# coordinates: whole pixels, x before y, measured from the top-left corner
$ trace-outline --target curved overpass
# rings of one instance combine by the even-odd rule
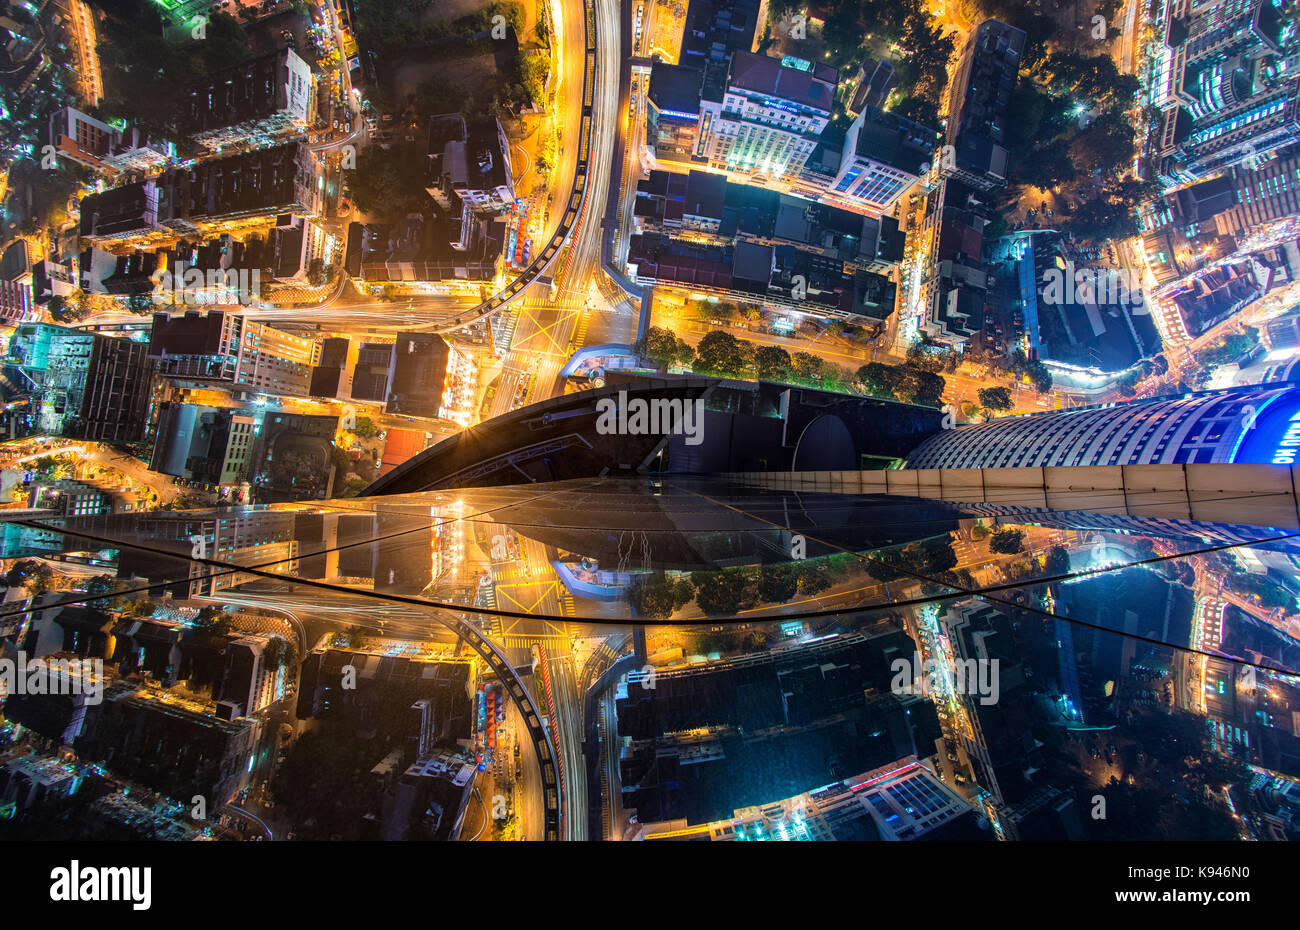
[[[498,647],[484,636],[475,625],[449,610],[427,610],[429,604],[412,599],[355,588],[348,588],[313,579],[294,578],[291,583],[299,587],[375,599],[390,606],[394,601],[410,603],[427,612],[429,617],[449,628],[466,643],[486,662],[508,691],[522,717],[537,758],[542,778],[544,833],[545,840],[560,840],[561,808],[556,750],[550,733],[543,724],[535,699],[515,668]],[[217,574],[250,575],[283,583],[287,580],[283,574],[257,565],[244,565],[216,558],[192,556],[185,561],[215,569]],[[107,544],[117,548],[129,548],[173,560],[178,558],[177,553],[164,547],[147,545],[117,537],[100,535],[80,529],[75,533],[78,539]],[[47,531],[51,528],[36,522],[17,520],[16,524]],[[277,563],[263,563],[273,569]]]
[[[581,120],[573,184],[560,221],[546,246],[520,274],[497,294],[449,322],[422,325],[411,328],[420,331],[443,333],[457,330],[472,322],[490,316],[504,308],[543,275],[579,225],[590,167],[594,100],[596,80],[597,37],[595,0],[583,0],[585,48],[582,84]]]

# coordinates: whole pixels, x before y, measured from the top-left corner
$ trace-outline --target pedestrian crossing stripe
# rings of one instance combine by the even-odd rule
[[[501,638],[501,643],[507,648],[514,648],[525,649],[529,648],[535,643],[553,640],[559,642],[567,641],[565,637],[551,633],[537,633],[539,634],[519,635],[507,634]]]

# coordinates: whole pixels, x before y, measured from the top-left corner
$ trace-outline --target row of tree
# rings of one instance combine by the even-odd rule
[[[659,576],[638,581],[629,589],[629,601],[642,618],[667,619],[693,601],[706,616],[726,616],[764,604],[787,604],[796,597],[812,598],[848,578],[857,567],[882,584],[908,578],[942,586],[974,587],[970,571],[958,568],[958,559],[949,536],[939,536],[859,555],[842,553],[770,565],[735,567],[712,571],[701,571],[673,578]],[[1013,553],[1023,551],[1024,535],[1020,530],[1008,529],[996,531],[989,545],[994,552]]]
[[[941,406],[946,381],[932,369],[935,365],[934,355],[910,359],[905,364],[867,363],[854,372],[807,352],[791,353],[778,346],[756,345],[722,330],[710,331],[694,348],[667,328],[651,327],[644,339],[637,344],[638,354],[665,369],[687,367],[699,374],[736,378],[748,377],[848,393],[857,393],[932,406]]]
[[[813,597],[848,577],[856,558],[847,553],[780,564],[695,572],[674,578],[662,576],[636,582],[629,591],[629,600],[641,617],[664,619],[694,601],[707,616],[727,615],[757,606],[761,603],[785,604],[796,596]]]

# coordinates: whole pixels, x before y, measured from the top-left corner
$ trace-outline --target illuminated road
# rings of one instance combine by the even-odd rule
[[[350,134],[337,140],[324,142],[310,147],[313,151],[322,152],[329,151],[354,142],[361,137],[364,130],[364,122],[361,118],[361,109],[351,84],[350,71],[345,53],[345,43],[335,2],[321,3],[321,11],[331,29],[339,58],[338,68],[342,83],[342,92],[354,127]]]
[[[540,644],[546,649],[550,667],[558,737],[556,748],[563,772],[563,838],[570,840],[583,840],[587,838],[585,761],[581,751],[583,705],[570,643],[571,624],[540,617],[536,620],[503,617],[500,632],[491,637],[515,666],[531,664],[533,643]],[[550,564],[547,548],[535,540],[517,537],[517,558],[492,561],[491,567],[498,607],[502,609],[554,616],[572,616],[572,602]],[[499,524],[485,524],[482,528],[488,539],[506,535],[507,528]],[[537,681],[534,691],[539,701],[543,699],[541,684]]]
[[[625,132],[626,140],[620,185],[618,219],[619,227],[616,235],[614,251],[614,264],[621,269],[625,268],[633,225],[633,215],[636,198],[636,184],[645,174],[642,158],[647,116],[645,106],[649,79],[647,75],[634,71],[631,80],[631,98],[635,101],[625,119]]]
[[[551,272],[558,289],[554,299],[537,286],[517,306],[518,319],[505,367],[489,416],[498,416],[513,409],[517,387],[524,379],[531,379],[523,403],[529,404],[547,399],[563,390],[556,384],[560,370],[585,337],[586,313],[598,312],[602,248],[608,232],[601,225],[613,170],[613,157],[618,134],[625,126],[619,118],[620,12],[616,0],[593,0],[597,35],[589,165],[582,210],[575,235]],[[583,15],[584,5],[574,0],[564,0],[566,63],[573,57],[568,51],[577,47],[577,39],[569,34],[571,16]],[[578,96],[566,87],[569,97]]]
[[[532,264],[491,298],[486,288],[480,298],[445,295],[405,297],[392,302],[342,299],[346,281],[322,303],[297,307],[230,307],[225,309],[261,320],[329,328],[372,326],[378,333],[413,329],[443,333],[455,331],[475,320],[494,316],[520,299],[539,278],[558,269],[557,260],[571,266],[576,281],[586,282],[599,263],[600,215],[605,200],[613,151],[618,88],[619,38],[618,6],[615,0],[558,0],[554,6],[556,117],[561,142],[553,191],[554,201],[544,225],[550,237],[537,252]],[[142,322],[142,318],[122,312],[89,317],[82,326],[108,326]],[[319,149],[334,149],[357,138],[364,125],[354,112],[354,131],[349,137],[315,147]],[[562,342],[567,344],[575,320],[570,315],[560,318]],[[584,229],[581,219],[585,208],[593,219]],[[562,247],[576,239],[578,243],[568,252]],[[592,7],[591,31],[588,27],[588,3]]]

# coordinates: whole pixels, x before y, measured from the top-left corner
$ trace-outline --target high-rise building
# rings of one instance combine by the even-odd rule
[[[1008,157],[1004,129],[1004,116],[1014,91],[1026,38],[1024,31],[995,20],[986,20],[972,33],[962,54],[948,92],[951,103],[946,130],[946,157],[941,163],[945,174],[955,177],[980,190],[990,190],[1006,182]]]
[[[343,337],[328,337],[322,340],[318,363],[312,369],[309,392],[312,397],[336,398],[350,396],[351,380],[347,367],[350,345],[350,340]]]
[[[716,92],[706,83],[701,108],[698,153],[715,169],[775,180],[797,178],[831,118],[838,76],[836,70],[828,65],[789,59],[783,61],[743,51],[733,53],[725,84]]]
[[[232,717],[248,716],[262,710],[277,699],[276,679],[279,665],[271,661],[269,656],[270,636],[253,633],[245,633],[227,644],[224,657],[225,663],[223,678],[218,694],[213,696],[234,705]]]
[[[369,343],[360,346],[352,378],[351,399],[385,404],[388,412],[411,416],[451,419],[464,423],[468,422],[477,369],[469,355],[435,334],[401,334],[393,344]]]
[[[1017,81],[1026,33],[996,20],[986,20],[972,33],[961,56],[948,93],[951,101],[943,147],[939,154],[939,181],[926,194],[919,238],[925,264],[918,294],[912,296],[922,307],[921,331],[933,340],[961,348],[983,327],[988,291],[994,279],[983,262],[983,231],[988,222],[987,195],[1006,181],[1008,156],[1004,131],[1005,114]]]
[[[239,410],[190,404],[163,403],[160,408],[150,469],[165,474],[215,485],[234,485],[248,479],[257,439],[258,425],[254,417],[243,415]]]
[[[319,224],[291,214],[281,214],[274,229],[268,235],[266,260],[270,267],[271,277],[277,282],[295,284],[310,283],[314,263],[319,262],[317,268],[323,272],[323,264],[328,253],[327,245],[328,235]]]
[[[849,112],[860,113],[867,107],[883,108],[890,93],[897,84],[897,76],[894,68],[889,62],[866,57],[860,66],[855,89],[848,106]]]
[[[21,378],[20,388],[32,396],[26,419],[26,429],[46,434],[107,441],[136,441],[144,437],[152,372],[143,345],[124,339],[43,323],[25,323],[18,326],[11,338],[5,364]]]
[[[80,204],[79,223],[79,237],[89,243],[101,244],[148,236],[162,231],[159,220],[160,188],[153,179],[106,190],[83,197]]]
[[[157,181],[164,192],[159,218],[161,224],[176,233],[187,235],[218,228],[227,223],[243,220],[269,218],[288,213],[308,218],[318,217],[324,213],[323,169],[319,158],[303,143],[290,143],[197,163],[188,167],[169,171]]]
[[[991,839],[990,834],[980,835],[975,808],[916,758],[910,756],[788,799],[738,809],[725,819],[693,826],[686,818],[664,822],[639,824],[637,836],[647,841],[684,840],[734,841],[795,840],[882,841],[890,842],[914,840],[932,832],[939,839]]]
[[[102,159],[105,165],[114,170],[149,172],[161,170],[176,157],[176,150],[174,144],[167,140],[149,136],[136,127],[128,126],[117,134],[107,155]]]
[[[157,373],[169,377],[229,383],[235,389],[285,396],[307,396],[311,382],[311,369],[315,354],[315,340],[285,332],[236,314],[214,311],[204,314],[192,311],[178,317],[162,313],[155,314],[149,347],[149,355],[157,360]]]
[[[1078,274],[1061,235],[1048,231],[1021,232],[1009,254],[1020,253],[1014,264],[1019,288],[1020,307],[1031,351],[1050,368],[1066,372],[1084,371],[1095,376],[1122,371],[1159,352],[1161,342],[1143,293],[1129,290],[1118,272],[1090,270],[1082,287],[1062,286],[1064,280],[1075,283]]]
[[[849,271],[886,272],[902,259],[903,237],[897,220],[890,216],[875,217],[755,186],[728,181],[724,176],[697,170],[679,174],[656,170],[637,183],[634,216],[638,229],[692,234],[697,242],[707,236],[721,244],[743,241],[780,246],[784,245],[840,263]]]
[[[80,757],[113,765],[113,771],[171,797],[188,799],[198,793],[218,806],[226,803],[251,782],[254,762],[263,727],[261,717],[227,719],[172,698],[166,693],[122,682],[107,689],[104,702],[91,708],[83,732],[75,744]]]
[[[356,269],[363,280],[369,284],[435,282],[450,292],[478,294],[481,283],[494,280],[502,264],[505,248],[507,224],[504,218],[478,215],[458,197],[450,208],[447,222],[434,223],[431,217],[412,216],[402,227],[351,224],[347,260],[349,273]],[[439,240],[440,232],[447,235]]]
[[[1230,179],[1221,179],[1231,185],[1231,194],[1223,208],[1213,215],[1214,229],[1219,235],[1238,236],[1247,233],[1263,224],[1300,215],[1300,156],[1293,155],[1272,160],[1255,168],[1240,165],[1232,169]]]
[[[25,321],[32,311],[33,305],[30,283],[6,280],[0,280],[0,321],[11,324]]]
[[[135,506],[130,498],[114,489],[87,482],[66,480],[40,480],[33,483],[29,493],[28,507],[49,510],[63,516],[88,516],[127,512]]]
[[[1284,384],[1248,387],[1055,412],[1007,417],[939,432],[921,443],[907,458],[908,469],[934,469],[1225,463],[1295,464],[1300,443],[1300,387]]]
[[[957,178],[945,178],[927,193],[920,235],[929,243],[926,249],[927,263],[919,297],[924,312],[919,328],[932,339],[954,347],[964,346],[983,326],[987,297],[993,278],[983,261],[983,231],[989,220],[980,208],[982,193]]]
[[[106,337],[98,334],[93,343],[81,408],[75,422],[69,425],[69,435],[102,442],[135,442],[145,438],[149,420],[149,406],[153,375],[153,361],[149,357],[148,344],[127,339]]]
[[[887,212],[907,190],[927,173],[939,139],[939,132],[874,107],[865,107],[847,130],[839,171],[829,187],[833,196],[848,205],[875,213]]]
[[[755,42],[760,16],[761,0],[690,0],[686,13],[679,59],[679,64],[702,71],[720,65],[724,71],[733,53],[739,51],[748,52],[755,51]]]
[[[1297,51],[1296,28],[1275,0],[1166,0],[1161,9],[1162,44],[1157,54],[1150,102],[1162,111],[1153,139],[1158,177],[1169,183],[1187,183],[1242,161],[1253,166],[1258,158],[1294,141],[1300,128],[1300,80],[1294,77],[1294,56]]]
[[[201,79],[191,88],[185,105],[184,118],[185,130],[195,143],[209,152],[233,147],[254,148],[266,145],[276,137],[305,130],[312,120],[314,83],[311,67],[289,47],[274,53],[210,73]]]
[[[389,413],[456,420],[467,426],[475,394],[475,368],[469,355],[435,334],[399,334],[393,347],[392,377],[386,408]]]
[[[1293,349],[1300,347],[1300,311],[1292,311],[1271,320],[1265,325],[1265,333],[1269,347],[1275,351]]]
[[[97,171],[148,171],[162,169],[175,154],[175,146],[168,141],[150,138],[133,125],[121,128],[96,119],[68,105],[50,114],[48,127],[49,139],[57,155]]]
[[[288,501],[327,497],[332,486],[335,470],[332,459],[339,420],[338,416],[302,414],[273,410],[266,413],[260,425],[260,435],[250,479],[259,502]]]
[[[475,212],[498,213],[512,205],[515,197],[509,153],[510,147],[499,119],[493,116],[467,122],[460,113],[431,117],[429,142],[430,178],[429,194],[445,208],[450,208],[453,199],[458,199]]]
[[[158,234],[169,236],[198,234],[234,221],[269,218],[288,213],[311,219],[324,213],[323,170],[319,159],[305,144],[290,143],[171,169],[157,178],[84,196],[80,209],[80,237],[92,243],[112,242]]]
[[[382,343],[364,343],[360,345],[352,376],[351,397],[357,400],[385,403],[388,396],[392,377],[393,349],[392,344]]]
[[[32,430],[50,435],[62,435],[66,419],[80,410],[95,334],[44,323],[29,323],[18,326],[10,340],[6,364],[19,373],[25,382],[22,386],[31,394],[29,422]]]
[[[92,169],[102,169],[106,167],[104,160],[111,150],[117,130],[112,126],[72,107],[66,106],[53,112],[49,118],[49,140],[58,155]]]
[[[663,164],[686,165],[702,160],[699,147],[700,131],[702,71],[698,69],[656,61],[652,66],[647,95],[647,145],[656,161]]]

